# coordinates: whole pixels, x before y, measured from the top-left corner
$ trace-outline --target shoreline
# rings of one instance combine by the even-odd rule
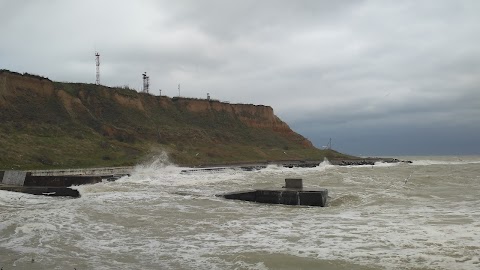
[[[317,166],[326,160],[332,165],[338,166],[361,165],[374,165],[378,162],[389,163],[413,163],[409,160],[400,160],[396,158],[366,157],[368,158],[340,158],[320,160],[284,160],[270,161],[244,162],[222,163],[204,164],[193,166],[186,164],[178,165],[182,167],[199,168],[228,167],[237,167],[256,166],[260,166],[277,165],[287,167],[313,167]]]
[[[0,170],[0,190],[19,192],[37,195],[79,197],[80,195],[76,190],[69,188],[73,186],[99,183],[105,181],[114,181],[124,176],[130,176],[136,167],[132,166],[130,167],[112,167],[75,169],[15,171],[16,170]],[[230,169],[239,169],[245,171],[251,171],[264,169],[270,165],[282,166],[288,168],[313,168],[319,166],[323,161],[287,160],[281,161],[269,161],[249,163],[211,164],[199,166],[195,166],[183,167],[182,173],[188,173],[200,171],[220,171]],[[374,166],[376,162],[391,163],[411,163],[411,161],[403,161],[393,158],[360,158],[356,159],[335,159],[331,160],[325,159],[331,164],[335,166],[368,165]]]
[[[227,162],[221,163],[191,164],[179,164],[171,163],[175,166],[189,168],[204,168],[227,167],[249,167],[275,165],[289,167],[314,167],[327,160],[331,165],[341,166],[356,165],[374,165],[378,162],[389,163],[413,163],[409,160],[400,160],[396,158],[367,157],[365,158],[339,158],[319,160],[274,160],[252,161]],[[62,168],[54,169],[50,168],[40,169],[22,169],[18,170],[5,168],[0,168],[0,181],[3,175],[2,173],[6,171],[21,171],[30,172],[32,176],[62,176],[85,175],[89,176],[96,175],[129,174],[136,166],[140,166],[143,164],[138,164],[133,166],[92,167],[80,168]]]

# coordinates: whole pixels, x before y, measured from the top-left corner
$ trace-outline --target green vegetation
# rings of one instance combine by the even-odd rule
[[[320,150],[313,147],[301,136],[289,130],[280,132],[270,128],[254,128],[239,117],[248,117],[256,121],[266,121],[260,113],[234,113],[228,110],[230,104],[222,104],[217,101],[160,97],[135,92],[127,87],[113,88],[89,84],[52,82],[45,78],[34,75],[23,75],[2,70],[0,74],[0,82],[5,82],[0,88],[0,169],[76,168],[81,167],[126,166],[141,162],[162,151],[167,151],[174,162],[184,165],[197,165],[284,160],[321,160],[325,157],[332,158],[346,156],[331,150]],[[215,102],[226,109],[204,109],[197,111],[188,109],[188,105],[195,106],[205,106]],[[35,86],[37,81],[47,84]]]

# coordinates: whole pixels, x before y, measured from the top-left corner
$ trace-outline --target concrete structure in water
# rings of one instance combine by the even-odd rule
[[[285,179],[286,185],[281,189],[262,189],[243,191],[229,193],[217,195],[226,199],[230,199],[272,204],[296,205],[317,206],[323,207],[327,206],[328,190],[326,189],[304,189],[302,179]]]
[[[131,167],[120,167],[116,168],[77,169],[67,170],[57,170],[27,171],[0,171],[0,190],[20,192],[36,195],[61,196],[80,197],[78,190],[70,188],[72,186],[98,183],[104,180],[112,181],[129,174],[132,169]]]

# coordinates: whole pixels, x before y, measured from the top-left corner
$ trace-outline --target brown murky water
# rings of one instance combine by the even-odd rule
[[[271,167],[260,171],[248,172],[232,170],[216,172],[181,173],[182,168],[164,164],[161,160],[138,168],[131,177],[112,182],[79,187],[82,197],[78,199],[42,197],[0,191],[0,266],[4,269],[259,269],[480,269],[480,157],[415,157],[412,164],[342,167],[332,166],[324,163],[319,167],[310,169]],[[329,188],[330,206],[325,208],[257,204],[218,198],[214,194],[252,188],[281,187],[287,177],[303,177],[305,187]]]

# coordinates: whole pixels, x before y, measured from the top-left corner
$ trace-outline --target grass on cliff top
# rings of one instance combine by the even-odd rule
[[[51,123],[14,123],[4,124],[0,128],[0,169],[48,169],[129,166],[144,162],[150,157],[162,151],[168,152],[170,159],[177,164],[187,166],[193,166],[215,164],[263,162],[278,160],[322,160],[326,157],[331,158],[343,155],[335,152],[303,147],[267,130],[242,130],[238,132],[212,128],[207,130],[190,126],[186,129],[180,126],[169,126],[162,129],[162,137],[156,140],[137,138],[131,141],[121,141],[117,138],[104,136],[97,131],[84,125],[72,125],[72,123],[55,124]]]
[[[323,161],[324,158],[336,158],[336,155],[334,151],[313,149],[302,149],[286,150],[275,148],[267,149],[263,149],[259,147],[255,147],[242,145],[221,145],[223,146],[218,146],[213,149],[208,147],[198,147],[190,148],[179,151],[173,152],[171,156],[180,164],[193,166],[215,164],[231,164],[254,163],[262,163],[274,161]]]
[[[272,146],[261,145],[257,146],[238,143],[218,143],[214,142],[197,144],[181,142],[161,144],[150,141],[138,140],[133,143],[120,142],[114,139],[104,137],[91,130],[78,128],[67,130],[57,127],[44,125],[40,126],[23,127],[18,131],[14,126],[0,127],[0,155],[0,169],[52,169],[123,166],[131,166],[148,161],[148,158],[163,151],[167,152],[171,160],[177,164],[187,166],[194,166],[214,164],[225,164],[263,162],[275,160],[321,160],[325,157],[334,157],[335,153],[316,149],[310,149],[287,147],[280,148]]]
[[[0,169],[42,169],[65,168],[105,167],[114,166],[130,166],[139,162],[147,146],[141,144],[135,145],[131,145],[114,140],[106,138],[88,130],[76,130],[69,133],[55,126],[48,126],[24,127],[19,131],[12,127],[7,127],[3,126],[0,130]]]

